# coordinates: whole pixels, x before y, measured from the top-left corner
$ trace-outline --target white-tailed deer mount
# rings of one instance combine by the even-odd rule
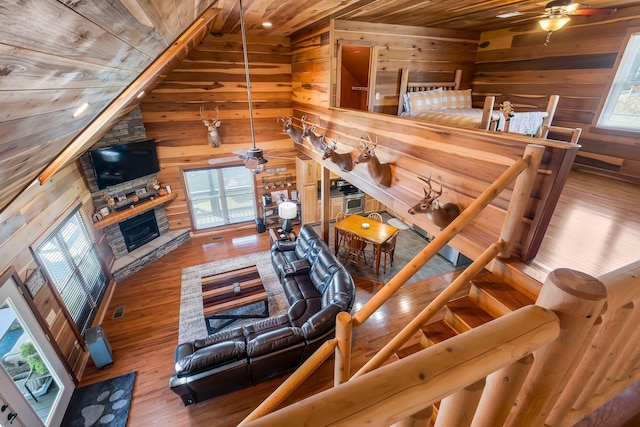
[[[319,136],[315,134],[316,126],[314,117],[311,127],[304,118],[301,121],[303,130],[302,137],[308,141],[317,151],[324,152],[326,144],[325,139],[325,135]]]
[[[440,190],[438,191],[433,190],[431,183],[431,176],[427,179],[420,176],[417,177],[427,183],[429,189],[423,188],[424,194],[424,198],[417,203],[417,204],[408,210],[409,214],[425,213],[435,225],[436,225],[442,230],[452,222],[460,213],[460,209],[458,205],[453,203],[448,203],[442,206],[439,205],[439,201],[437,200],[442,194],[443,189],[440,181]]]
[[[346,153],[342,154],[335,151],[337,147],[334,139],[332,144],[326,144],[322,158],[324,160],[330,158],[332,162],[339,166],[342,171],[351,171],[353,168],[353,161],[351,153]]]
[[[293,116],[287,116],[285,117],[280,114],[278,120],[282,122],[283,126],[283,132],[287,133],[293,140],[297,144],[303,144],[303,130],[299,128],[293,126]],[[303,116],[300,121],[304,123],[306,116]]]
[[[208,133],[207,139],[210,146],[216,148],[220,146],[222,142],[218,129],[222,123],[219,119],[219,108],[215,106],[216,116],[215,120],[209,113],[206,118],[204,108],[205,107],[200,107],[200,117],[203,124],[207,127]]]
[[[374,145],[366,131],[360,138],[359,155],[353,160],[353,164],[366,163],[370,174],[378,186],[389,188],[391,185],[391,169],[389,164],[380,162],[375,153],[375,148],[377,145],[377,139]]]

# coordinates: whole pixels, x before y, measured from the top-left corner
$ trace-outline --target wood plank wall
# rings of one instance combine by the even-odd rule
[[[251,139],[245,75],[240,35],[209,34],[198,47],[169,74],[144,100],[141,105],[142,114],[148,136],[158,141],[158,153],[161,170],[157,177],[163,185],[169,184],[179,197],[165,207],[171,229],[191,228],[191,218],[185,195],[185,189],[182,171],[186,169],[208,167],[208,160],[214,158],[230,158],[225,164],[242,164],[233,150],[245,150],[251,147]],[[291,139],[283,132],[277,116],[291,113],[292,99],[291,60],[289,39],[282,37],[248,37],[248,51],[256,145],[267,152],[271,150],[282,150],[277,154],[287,159],[271,158],[265,167],[269,169],[286,167],[288,173],[295,177],[294,145]],[[207,130],[198,117],[200,106],[211,112],[218,106],[221,123],[219,130],[223,144],[215,149],[207,144]],[[257,190],[256,195],[258,202],[262,194],[262,177],[273,175],[263,173],[256,177]]]
[[[24,282],[32,270],[38,266],[30,249],[37,241],[51,231],[57,222],[66,217],[73,208],[82,202],[84,215],[90,220],[93,208],[91,197],[83,176],[75,163],[66,167],[43,185],[32,185],[0,214],[1,233],[0,238],[0,272],[13,267]],[[48,286],[43,286],[33,298],[42,319],[53,318],[48,327],[56,342],[76,376],[80,375],[88,359],[88,352],[75,347],[75,337],[71,325],[63,315],[61,307]],[[98,252],[105,265],[111,265],[113,257],[103,232],[95,232],[89,225],[90,232],[94,235]],[[106,308],[113,287],[112,283],[104,299]],[[96,318],[96,323],[101,323],[102,312]]]
[[[0,54],[2,58],[2,79],[3,101],[0,105],[0,132],[3,136],[0,146],[0,180],[4,183],[0,189],[0,209],[25,187],[104,109],[207,8],[216,0],[198,0],[175,2],[171,0],[137,2],[114,0],[104,5],[100,2],[48,1],[42,2],[6,2],[2,4],[3,24],[0,28]],[[80,117],[72,118],[73,110],[86,101],[91,102],[90,108]]]
[[[389,115],[350,111],[329,108],[329,97],[332,42],[331,28],[328,26],[308,29],[292,37],[294,95],[294,112],[297,117],[306,114],[318,116],[320,125],[318,131],[338,140],[338,152],[355,151],[362,132],[367,131],[371,137],[379,142],[376,152],[381,161],[392,163],[393,181],[391,188],[384,189],[373,184],[366,165],[357,165],[352,172],[343,173],[327,159],[322,164],[351,182],[389,207],[394,213],[410,223],[415,224],[433,234],[440,232],[424,215],[412,216],[407,214],[407,209],[422,198],[422,184],[417,175],[430,176],[442,181],[444,188],[442,203],[453,202],[465,207],[499,176],[515,159],[521,158],[524,149],[532,139],[511,134],[506,135],[434,125],[427,125]],[[558,144],[546,148],[543,170],[539,175],[536,194],[531,198],[526,216],[522,224],[522,235],[517,252],[521,257],[530,258],[536,254],[539,235],[545,231],[549,213],[555,205],[559,187],[563,185],[569,165],[575,156],[576,147]],[[476,258],[489,244],[498,240],[511,192],[506,191],[460,236],[452,241],[452,245],[471,258]],[[305,153],[320,162],[320,153],[307,149]]]
[[[475,32],[396,25],[378,24],[351,21],[337,20],[333,22],[333,40],[337,44],[376,46],[376,77],[374,91],[377,95],[373,111],[396,115],[400,80],[400,70],[407,67],[410,71],[412,77],[440,74],[451,80],[456,69],[463,69],[461,88],[470,88],[480,33]],[[480,105],[483,100],[478,98]]]
[[[579,127],[583,129],[579,144],[583,146],[578,153],[576,165],[582,168],[640,183],[640,139],[637,133],[611,131],[597,128],[596,122],[614,76],[617,58],[623,53],[625,41],[631,31],[640,32],[640,7],[621,9],[609,17],[600,19],[596,17],[574,17],[566,27],[552,35],[550,45],[543,46],[546,34],[535,26],[513,28],[483,33],[481,37],[473,80],[473,90],[479,93],[497,95],[496,101],[511,100],[518,107],[532,105],[544,107],[544,96],[555,92],[561,96],[553,124],[570,127]]]

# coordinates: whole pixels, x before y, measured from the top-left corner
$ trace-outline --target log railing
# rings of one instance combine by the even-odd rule
[[[317,351],[323,354],[310,358],[269,397],[241,422],[242,425],[264,416],[277,407],[316,369],[324,362],[331,347],[336,348],[336,356],[334,378],[335,385],[343,383],[349,379],[352,328],[361,325],[419,270],[468,224],[475,218],[506,188],[516,180],[513,193],[502,232],[502,239],[491,246],[479,257],[431,303],[395,338],[362,368],[355,376],[361,375],[380,366],[438,311],[463,287],[495,258],[499,253],[506,257],[510,256],[516,230],[522,219],[544,150],[543,146],[531,144],[526,148],[523,158],[515,162],[456,218],[403,268],[351,318],[348,313],[341,313],[336,323],[336,339]]]
[[[427,425],[431,404],[441,401],[435,426],[520,426],[571,426],[640,378],[640,351],[637,345],[640,334],[636,326],[640,316],[640,261],[597,278],[568,269],[559,269],[550,273],[543,285],[535,305],[528,306],[405,358],[267,415],[249,424],[257,427],[286,425],[292,420],[304,426],[355,425],[391,426]]]

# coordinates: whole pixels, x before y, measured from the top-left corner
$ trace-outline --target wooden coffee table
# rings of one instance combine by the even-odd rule
[[[209,333],[214,333],[227,326],[239,319],[264,318],[269,316],[268,297],[256,266],[254,265],[203,277],[201,281],[203,306],[204,315]],[[264,303],[263,309],[256,312],[242,312],[237,309],[261,302]],[[221,325],[211,329],[209,319],[218,319],[227,320]]]

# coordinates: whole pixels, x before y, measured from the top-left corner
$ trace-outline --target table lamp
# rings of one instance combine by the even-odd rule
[[[284,219],[283,230],[288,233],[292,231],[292,224],[291,219],[296,218],[297,216],[297,205],[292,202],[281,202],[278,207],[278,214],[280,218]]]

